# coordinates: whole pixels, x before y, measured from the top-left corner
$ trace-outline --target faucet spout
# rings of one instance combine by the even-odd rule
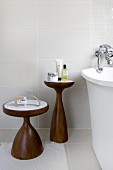
[[[101,56],[98,50],[97,52],[96,50],[95,54],[97,58],[97,66],[96,70],[99,74],[100,73],[104,70],[103,69],[101,66],[100,68],[100,57]]]

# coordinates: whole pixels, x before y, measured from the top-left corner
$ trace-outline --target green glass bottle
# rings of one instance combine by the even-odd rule
[[[62,74],[62,79],[63,81],[67,81],[68,79],[68,69],[66,68],[66,64],[63,65]]]

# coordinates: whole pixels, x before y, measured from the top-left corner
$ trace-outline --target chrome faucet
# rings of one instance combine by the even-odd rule
[[[98,57],[97,62],[97,66],[96,71],[100,73],[101,72],[104,70],[102,69],[104,68],[100,67],[100,58],[101,56],[99,51],[96,51],[95,54],[96,57]]]
[[[102,45],[100,45],[99,50],[98,49],[95,53],[95,56],[98,57],[97,64],[97,70],[96,68],[97,72],[100,72],[104,69],[100,67],[100,57],[104,57],[107,61],[107,64],[111,65],[113,63],[111,58],[113,57],[113,49],[110,45],[104,44]]]

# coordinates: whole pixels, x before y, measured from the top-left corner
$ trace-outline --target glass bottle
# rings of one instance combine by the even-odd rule
[[[63,81],[67,81],[68,79],[68,69],[66,68],[66,64],[63,65],[62,74],[62,79]]]

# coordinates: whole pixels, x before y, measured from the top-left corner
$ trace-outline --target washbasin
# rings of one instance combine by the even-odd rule
[[[91,68],[83,69],[81,73],[81,74],[87,81],[97,84],[105,86],[113,87],[113,67],[104,67],[102,72],[98,73],[96,70],[96,68]]]

